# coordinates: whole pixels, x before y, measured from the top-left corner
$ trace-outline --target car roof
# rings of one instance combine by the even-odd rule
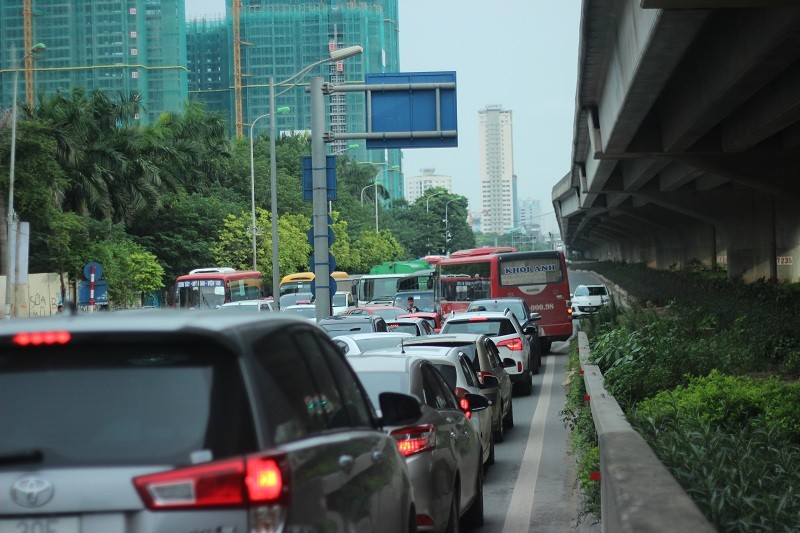
[[[429,346],[406,346],[405,344],[402,346],[369,350],[362,353],[362,355],[388,355],[392,356],[413,355],[424,357],[429,356],[443,357],[447,355],[456,348],[451,347]]]
[[[472,311],[474,312],[462,313],[458,313],[452,316],[448,317],[448,321],[452,320],[456,320],[467,321],[472,320],[476,318],[481,318],[498,319],[509,318],[505,312],[493,311]]]
[[[389,323],[398,324],[417,324],[425,320],[420,317],[397,317],[399,318],[390,319],[386,320],[387,324]]]
[[[471,304],[482,302],[492,302],[513,301],[520,301],[524,302],[525,300],[519,297],[513,297],[509,296],[507,297],[485,298],[473,300]]]
[[[415,336],[414,338],[403,342],[407,345],[423,345],[428,343],[435,344],[450,342],[457,343],[475,343],[482,337],[487,337],[483,334],[463,333],[457,333],[453,334],[449,333],[439,334],[419,337]]]
[[[343,314],[341,315],[337,315],[325,318],[320,321],[320,323],[335,322],[351,322],[355,323],[359,322],[374,321],[379,319],[383,320],[380,316],[368,314],[364,314],[348,315]]]
[[[362,354],[360,357],[347,359],[355,372],[366,372],[375,371],[408,373],[411,368],[413,363],[421,358],[410,356],[404,357],[393,355]]]
[[[142,333],[163,334],[172,334],[185,336],[226,338],[235,342],[240,343],[239,336],[243,333],[256,332],[260,335],[292,325],[307,327],[312,326],[305,321],[295,317],[278,313],[254,314],[224,314],[211,310],[206,311],[192,310],[150,310],[143,311],[132,311],[125,313],[124,318],[115,313],[103,313],[74,315],[65,313],[45,318],[17,319],[0,322],[0,338],[23,332],[65,331],[75,334],[126,334],[133,335],[137,338],[147,339]]]
[[[287,306],[286,306],[282,309],[284,310],[300,308],[301,309],[312,308],[316,309],[316,305],[314,304],[295,304]]]
[[[350,338],[356,341],[366,339],[378,337],[401,338],[417,338],[416,336],[410,333],[394,331],[396,332],[369,332],[345,334],[339,335],[332,337],[334,340],[341,337],[345,337]]]
[[[272,300],[260,299],[254,300],[245,300],[225,303],[220,306],[221,307],[245,306],[252,305],[257,305],[265,303],[272,303]]]

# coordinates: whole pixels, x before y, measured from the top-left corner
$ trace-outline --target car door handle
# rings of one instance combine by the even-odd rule
[[[457,439],[458,439],[459,435],[455,430],[451,430],[451,432],[450,433],[452,438]]]
[[[349,455],[344,455],[339,457],[339,465],[341,469],[346,471],[350,470],[353,466],[354,462],[354,458]]]
[[[372,454],[372,458],[374,462],[377,462],[381,460],[385,457],[385,452],[380,450],[373,450]]]

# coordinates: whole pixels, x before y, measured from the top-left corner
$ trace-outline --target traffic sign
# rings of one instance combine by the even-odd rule
[[[330,298],[333,299],[337,289],[336,280],[330,275],[329,282],[329,288]],[[311,281],[311,292],[316,296],[316,290],[315,281]]]
[[[89,261],[85,266],[83,270],[84,275],[87,280],[91,280],[91,270],[94,265],[94,279],[95,281],[99,280],[102,276],[103,272],[103,267],[98,263],[93,261]]]
[[[109,304],[107,281],[103,280],[94,282],[94,305]],[[87,281],[78,281],[78,305],[84,306],[86,305],[90,305],[90,300],[91,282]]]
[[[336,263],[335,259],[332,254],[328,253],[328,259],[329,273],[333,273],[336,269]],[[312,253],[309,260],[309,272],[315,272],[315,258],[313,253]]]
[[[337,200],[336,169],[336,156],[327,155],[326,158],[326,176],[327,200]],[[312,165],[310,156],[304,156],[302,159],[302,183],[303,197],[304,201],[311,202],[313,197],[312,174]]]
[[[311,246],[313,251],[314,243],[314,235],[313,220],[312,223],[312,227],[307,233],[308,241]],[[334,241],[334,233],[332,227],[328,224],[328,243],[329,247],[333,245]],[[329,224],[333,223],[329,215]],[[313,266],[311,271],[313,272]]]

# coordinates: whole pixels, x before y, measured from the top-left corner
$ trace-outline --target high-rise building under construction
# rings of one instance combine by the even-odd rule
[[[399,0],[375,0],[355,2],[351,0],[239,0],[239,49],[241,81],[241,117],[244,135],[256,118],[269,113],[269,78],[273,77],[276,84],[276,107],[290,107],[290,113],[276,115],[278,132],[309,131],[311,126],[310,99],[305,91],[311,77],[320,76],[332,84],[363,83],[366,73],[398,72],[399,67],[397,15]],[[197,20],[189,22],[187,38],[189,43],[190,97],[206,101],[207,110],[218,110],[229,116],[231,125],[236,124],[235,61],[233,51],[221,50],[218,44],[224,37],[233,49],[237,46],[233,28],[233,0],[226,0],[226,20]],[[364,141],[342,141],[329,144],[329,153],[345,153],[354,160],[387,165],[378,178],[393,200],[403,198],[403,175],[391,167],[400,164],[400,150],[366,151]],[[365,131],[365,95],[359,92],[326,96],[327,113],[326,128],[333,133]],[[330,51],[354,45],[363,46],[363,54],[334,64],[326,63],[315,67],[293,87],[280,84],[311,65],[327,57]],[[268,130],[269,122],[265,117],[254,128],[255,135]]]
[[[26,25],[33,43],[44,43],[47,51],[33,63],[34,93],[70,92],[74,87],[84,87],[88,94],[97,89],[110,95],[138,93],[146,112],[137,117],[143,122],[151,121],[164,111],[179,111],[188,94],[186,48],[185,0],[97,0],[87,1],[65,0],[3,0],[0,4],[0,85],[0,109],[11,108],[15,68],[24,69],[24,63],[20,61],[26,54]],[[20,85],[18,100],[24,100],[25,88]],[[24,13],[26,4],[32,7],[28,13]]]

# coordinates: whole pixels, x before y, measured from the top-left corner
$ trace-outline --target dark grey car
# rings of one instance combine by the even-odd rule
[[[383,432],[380,424],[412,423],[420,414],[418,400],[402,395],[380,397],[383,420],[379,422],[362,387],[340,352],[316,326],[278,313],[229,316],[216,312],[152,312],[116,314],[8,321],[0,324],[0,505],[0,530],[61,533],[219,531],[362,531],[414,529],[416,515],[406,466],[394,440]]]

